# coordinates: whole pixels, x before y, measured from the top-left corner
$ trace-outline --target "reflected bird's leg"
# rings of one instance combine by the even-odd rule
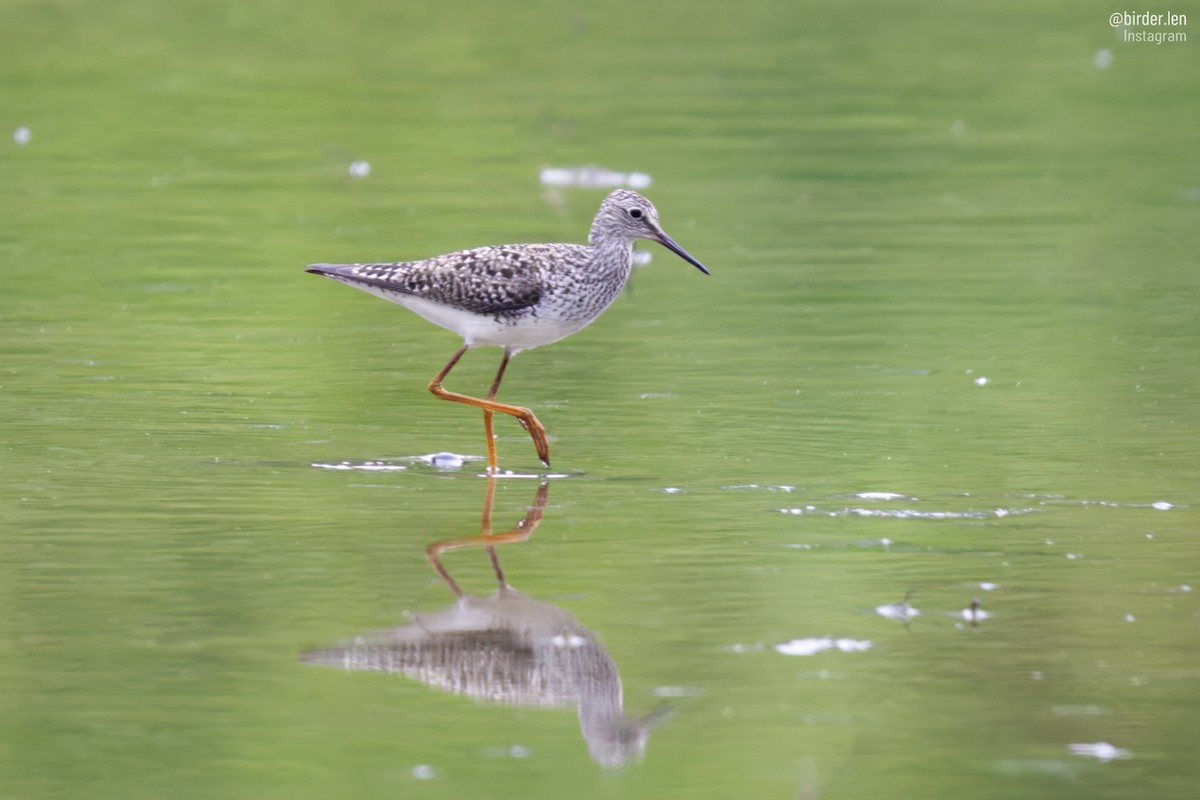
[[[543,465],[549,468],[549,448],[545,429],[532,411],[527,408],[498,403],[494,399],[512,353],[506,348],[499,369],[486,399],[481,399],[443,389],[442,382],[469,347],[464,344],[429,384],[429,391],[441,399],[475,406],[483,409],[485,432],[488,450],[489,474],[494,474],[497,469],[496,456],[492,423],[492,414],[497,411],[515,417],[530,435]]]
[[[463,597],[461,590],[441,563],[441,554],[453,550],[468,547],[484,547],[488,550],[501,590],[507,586],[495,550],[498,545],[525,541],[533,534],[542,519],[548,499],[549,482],[544,480],[540,483],[532,505],[528,508],[523,518],[511,529],[498,533],[492,531],[491,518],[494,501],[496,478],[489,473],[480,535],[453,538],[430,544],[426,549],[426,557],[437,573],[447,584],[456,597]]]

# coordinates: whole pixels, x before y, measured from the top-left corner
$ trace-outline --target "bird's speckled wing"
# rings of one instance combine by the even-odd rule
[[[557,263],[567,259],[586,259],[586,248],[578,244],[488,246],[443,255],[422,261],[390,263],[334,264],[315,264],[309,269],[347,282],[410,295],[479,314],[503,314],[536,305],[541,298],[546,284],[546,276],[554,271]]]

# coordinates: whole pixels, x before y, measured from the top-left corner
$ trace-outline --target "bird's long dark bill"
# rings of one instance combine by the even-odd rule
[[[657,231],[657,241],[694,266],[704,274],[709,275],[709,270],[700,262],[692,256],[665,233],[661,231]]]

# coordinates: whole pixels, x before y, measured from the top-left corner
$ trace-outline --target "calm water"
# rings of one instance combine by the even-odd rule
[[[0,483],[0,794],[7,798],[413,797],[1192,798],[1200,673],[1197,421],[1200,417],[1200,179],[1195,44],[1125,44],[1095,4],[862,4],[830,10],[749,1],[699,14],[684,4],[292,4],[18,3],[5,11],[0,154],[0,419],[4,419]],[[604,190],[542,187],[539,168],[589,165],[647,173],[667,231],[713,270],[707,278],[660,248],[607,315],[576,337],[515,359],[501,398],[533,407],[550,431],[556,478],[537,480],[532,446],[513,420],[497,421],[503,477],[490,500],[476,460],[448,470],[420,460],[431,453],[484,454],[478,413],[432,399],[423,387],[458,345],[455,337],[392,305],[302,273],[306,262],[417,258],[488,242],[582,240]],[[484,392],[499,351],[471,352],[449,387]],[[505,591],[478,536],[490,526]],[[450,583],[425,558],[429,545],[459,539],[438,553]],[[1170,7],[1200,21],[1195,3]]]

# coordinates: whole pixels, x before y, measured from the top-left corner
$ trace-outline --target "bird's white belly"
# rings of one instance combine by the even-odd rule
[[[480,315],[415,296],[357,283],[356,287],[403,306],[436,325],[459,334],[468,346],[503,346],[514,352],[555,342],[585,327],[592,320],[566,320],[552,315],[544,317],[528,316],[511,321],[489,315]]]

